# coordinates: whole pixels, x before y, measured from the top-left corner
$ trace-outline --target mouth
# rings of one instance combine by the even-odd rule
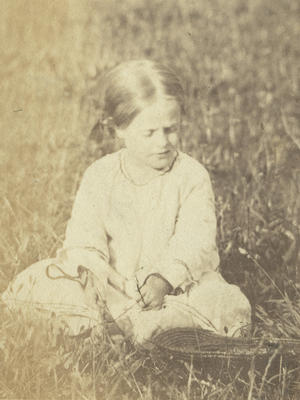
[[[170,150],[167,150],[162,152],[156,153],[158,157],[159,156],[162,157],[168,155],[170,152]]]

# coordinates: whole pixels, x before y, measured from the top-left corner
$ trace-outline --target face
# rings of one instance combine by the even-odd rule
[[[134,119],[127,128],[121,130],[117,130],[118,136],[122,138],[128,151],[128,156],[139,166],[145,166],[160,170],[167,167],[172,161],[175,155],[178,142],[181,118],[180,108],[175,100],[170,100],[163,99],[155,101],[155,103],[143,109]]]

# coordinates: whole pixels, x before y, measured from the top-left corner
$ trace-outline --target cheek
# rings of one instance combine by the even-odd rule
[[[174,146],[176,146],[178,144],[179,140],[178,133],[173,133],[169,135],[169,142]]]
[[[149,143],[142,138],[138,137],[133,137],[128,140],[127,141],[126,145],[127,149],[136,154],[141,154],[146,153],[149,147]]]
[[[132,135],[128,134],[125,138],[124,142],[125,142],[126,147],[130,149],[134,149],[136,147],[137,143],[137,141],[134,135]]]

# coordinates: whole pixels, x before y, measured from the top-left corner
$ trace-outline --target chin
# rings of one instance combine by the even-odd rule
[[[157,170],[161,170],[167,168],[170,164],[170,160],[166,161],[162,161],[154,163],[153,162],[152,168],[156,169]]]
[[[171,164],[174,156],[173,154],[166,157],[159,159],[152,160],[152,168],[159,170],[166,168]]]

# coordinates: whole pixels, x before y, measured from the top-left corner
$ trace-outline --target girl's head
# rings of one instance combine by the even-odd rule
[[[115,127],[120,129],[126,128],[141,111],[148,106],[152,105],[155,101],[163,98],[175,101],[181,110],[183,110],[184,104],[184,93],[180,82],[177,76],[171,69],[156,62],[148,60],[134,60],[121,63],[106,75],[104,84],[105,88],[104,93],[104,112],[105,116],[111,118]]]
[[[177,145],[182,111],[184,107],[184,91],[178,78],[172,70],[156,62],[148,60],[136,60],[122,63],[109,72],[105,78],[104,87],[103,106],[105,118],[109,118],[118,136],[123,139],[130,155],[139,161],[154,168],[164,168],[170,161]]]

